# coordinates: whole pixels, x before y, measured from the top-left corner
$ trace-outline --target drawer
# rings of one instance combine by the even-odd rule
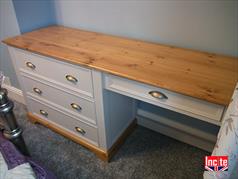
[[[173,92],[163,89],[155,87],[134,81],[107,74],[104,75],[105,84],[105,88],[109,90],[117,92],[143,101],[165,108],[191,116],[211,123],[218,124],[221,119],[224,110],[224,106],[219,105],[208,102],[191,97]]]
[[[86,140],[95,145],[98,146],[98,141],[97,128],[89,125],[83,122],[81,122],[73,118],[69,115],[63,111],[56,108],[57,107],[52,107],[52,105],[40,101],[29,96],[27,96],[27,101],[29,109],[30,107],[30,112],[35,115],[41,118],[42,119],[52,122],[65,130],[66,130],[79,137]]]
[[[54,103],[63,107],[67,110],[74,115],[79,117],[83,120],[87,122],[89,122],[95,125],[96,125],[96,116],[94,102],[93,102],[70,93],[70,91],[66,89],[59,88],[53,84],[35,78],[21,72],[21,76],[23,84],[24,89],[27,94],[30,94],[38,96],[38,97],[43,98]]]
[[[45,77],[51,79],[52,81],[72,90],[77,91],[83,94],[88,96],[93,97],[92,78],[91,70],[74,65],[50,58],[43,56],[24,51],[19,49],[15,49],[16,63],[17,67],[18,67],[20,72],[22,71],[26,71],[30,72],[34,74],[38,74],[44,78]]]

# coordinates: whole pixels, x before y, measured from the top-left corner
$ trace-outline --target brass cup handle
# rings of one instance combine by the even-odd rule
[[[159,99],[168,99],[168,97],[164,94],[158,91],[150,91],[149,94],[153,97]]]
[[[82,129],[79,127],[75,127],[75,130],[81,134],[84,135],[86,132]]]
[[[42,91],[38,88],[35,87],[34,89],[33,87],[33,91],[38,94],[41,95],[42,93]]]
[[[83,109],[79,106],[79,105],[75,103],[71,103],[71,107],[76,110],[79,111]]]
[[[48,115],[48,113],[46,111],[42,110],[40,110],[40,112],[43,116],[47,117]]]
[[[73,77],[75,76],[69,75],[67,75],[65,76],[67,80],[71,82],[76,83],[78,82],[77,78]]]
[[[26,66],[32,69],[35,69],[36,67],[33,63],[29,62],[26,62]]]

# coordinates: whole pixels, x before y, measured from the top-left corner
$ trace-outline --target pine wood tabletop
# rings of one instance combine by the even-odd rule
[[[50,26],[35,31],[11,38],[6,39],[2,41],[8,45],[43,55],[55,58],[75,64],[77,64],[130,79],[154,86],[159,87],[214,103],[224,105],[228,105],[238,79],[238,58],[186,49],[131,39],[119,37],[60,26]]]

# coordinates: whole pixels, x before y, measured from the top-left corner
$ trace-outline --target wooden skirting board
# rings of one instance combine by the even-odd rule
[[[101,159],[104,161],[105,161],[109,162],[110,160],[124,142],[129,135],[133,132],[137,125],[137,123],[136,119],[132,121],[132,122],[121,135],[108,151],[105,151],[95,146],[71,133],[57,126],[49,121],[44,120],[28,112],[27,114],[29,119],[32,123],[39,123],[62,135],[87,148],[93,152]]]
[[[11,85],[7,84],[3,84],[3,85],[2,87],[6,89],[7,89],[8,93],[8,97],[11,99],[16,101],[25,105],[26,104],[23,96],[22,90],[19,89]]]

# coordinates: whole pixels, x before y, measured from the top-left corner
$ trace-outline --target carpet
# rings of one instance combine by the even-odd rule
[[[203,178],[203,161],[205,155],[210,155],[208,152],[178,141],[143,127],[138,126],[134,132],[128,137],[126,141],[109,163],[104,162],[97,158],[96,155],[83,147],[39,124],[33,124],[27,120],[26,114],[27,110],[25,106],[14,101],[15,105],[14,112],[19,124],[24,130],[23,134],[26,144],[33,159],[37,160],[54,173],[60,179],[175,179],[198,178]]]

